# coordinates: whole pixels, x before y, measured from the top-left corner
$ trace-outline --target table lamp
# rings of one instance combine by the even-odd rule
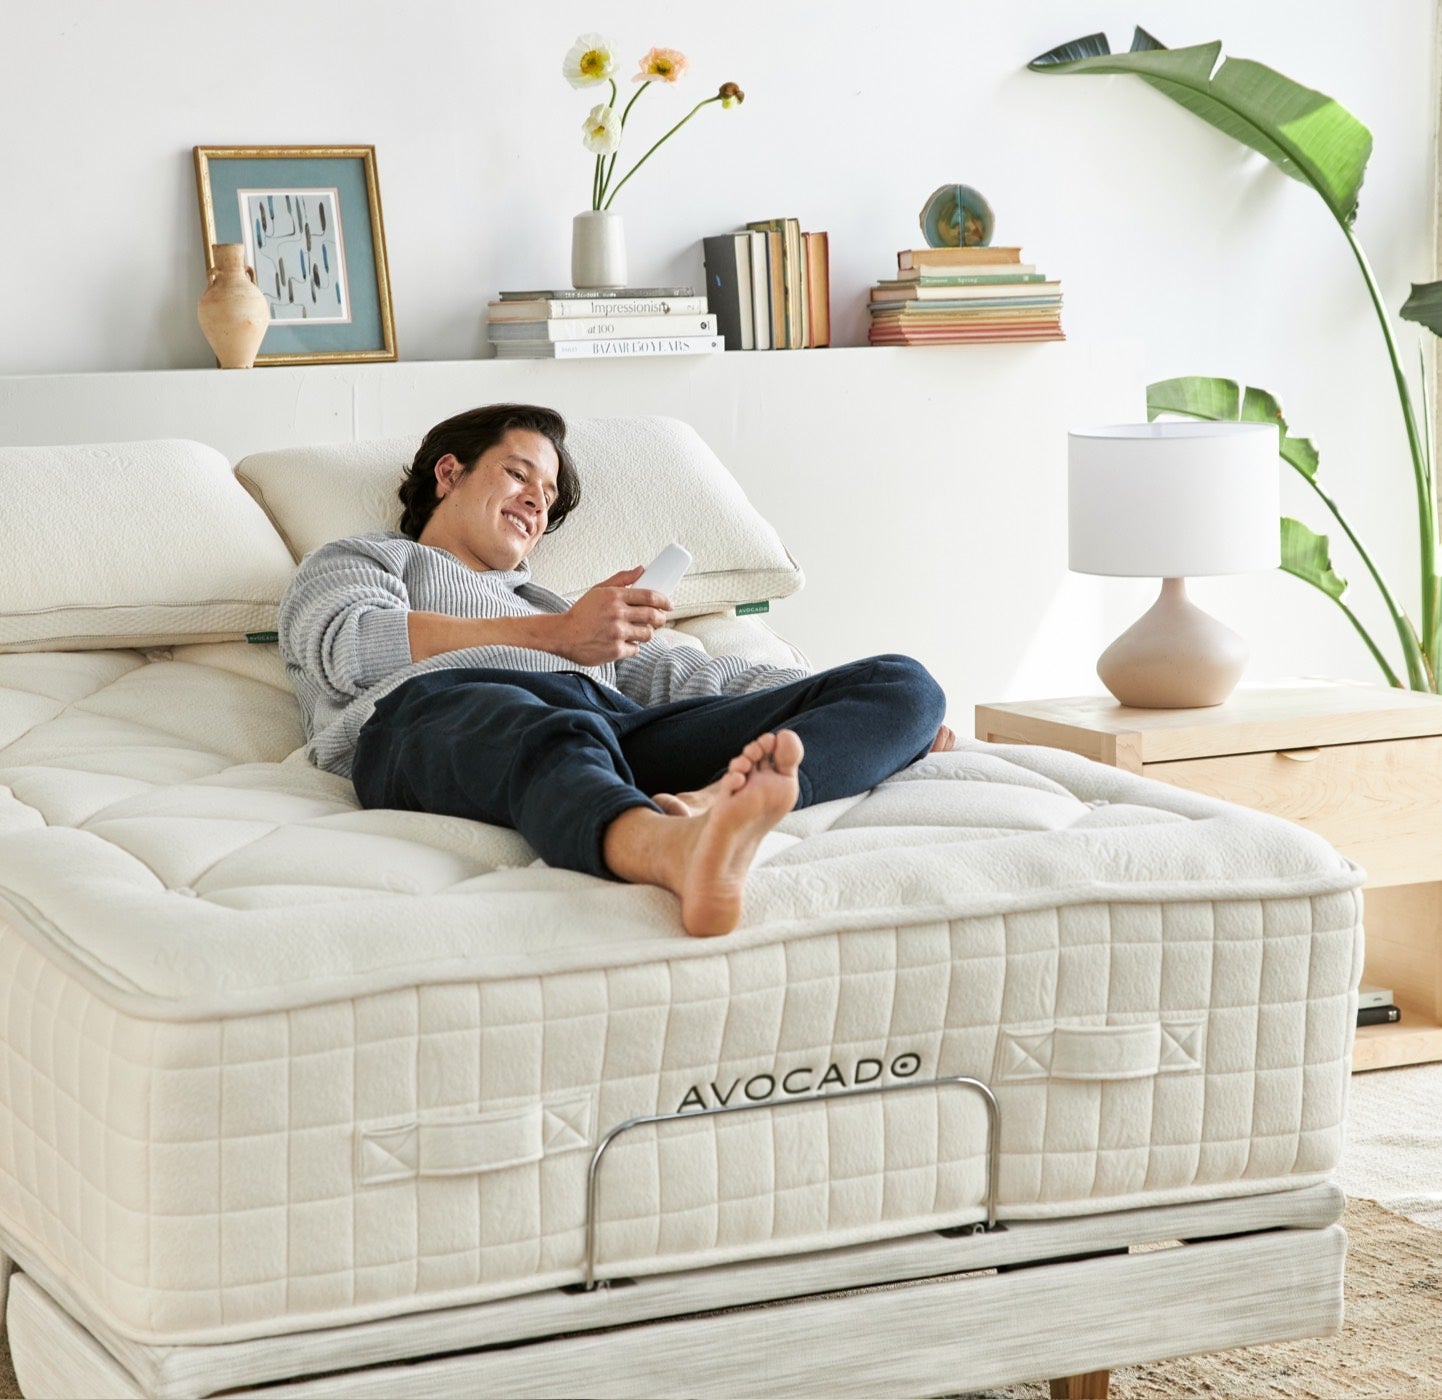
[[[1247,660],[1247,646],[1241,637],[1191,603],[1185,594],[1185,577],[1231,574],[1274,568],[1280,561],[1278,428],[1271,424],[1164,422],[1079,429],[1069,433],[1069,567],[1079,573],[1163,579],[1158,602],[1101,654],[1096,671],[1108,690],[1124,705],[1147,708],[1188,708],[1220,705],[1234,689]]]

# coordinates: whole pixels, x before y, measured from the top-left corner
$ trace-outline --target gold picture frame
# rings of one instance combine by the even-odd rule
[[[295,365],[396,360],[397,356],[380,194],[374,146],[195,146],[194,162],[207,276],[213,264],[213,244],[244,243],[258,285],[270,301],[273,319],[255,359],[255,365]]]

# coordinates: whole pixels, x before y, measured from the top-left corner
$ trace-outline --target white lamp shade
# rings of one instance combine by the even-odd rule
[[[1268,424],[1166,422],[1079,429],[1069,433],[1069,566],[1074,571],[1101,575],[1176,578],[1239,573],[1275,567],[1280,561],[1278,428]]]

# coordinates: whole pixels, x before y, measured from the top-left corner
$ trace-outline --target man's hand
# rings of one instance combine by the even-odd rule
[[[644,570],[639,566],[616,573],[581,596],[566,613],[557,617],[557,639],[551,650],[581,665],[596,666],[633,656],[664,623],[669,601],[663,594],[631,587]]]

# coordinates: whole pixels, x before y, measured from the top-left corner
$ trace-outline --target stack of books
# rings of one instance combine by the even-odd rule
[[[488,306],[488,335],[498,358],[592,358],[715,353],[725,348],[706,298],[689,287],[637,287],[612,289],[551,289],[501,292]]]
[[[879,281],[870,291],[870,344],[893,345],[1062,340],[1060,282],[1050,281],[1034,265],[1023,263],[1018,247],[967,246],[904,250],[898,253],[896,277]]]
[[[1388,1024],[1400,1021],[1401,1013],[1394,1000],[1393,990],[1364,983],[1359,987],[1357,1022],[1359,1027],[1371,1025]]]
[[[826,232],[803,232],[797,218],[779,218],[749,223],[745,229],[702,239],[709,304],[716,314],[728,350],[794,349],[824,347],[830,345],[829,238]]]

